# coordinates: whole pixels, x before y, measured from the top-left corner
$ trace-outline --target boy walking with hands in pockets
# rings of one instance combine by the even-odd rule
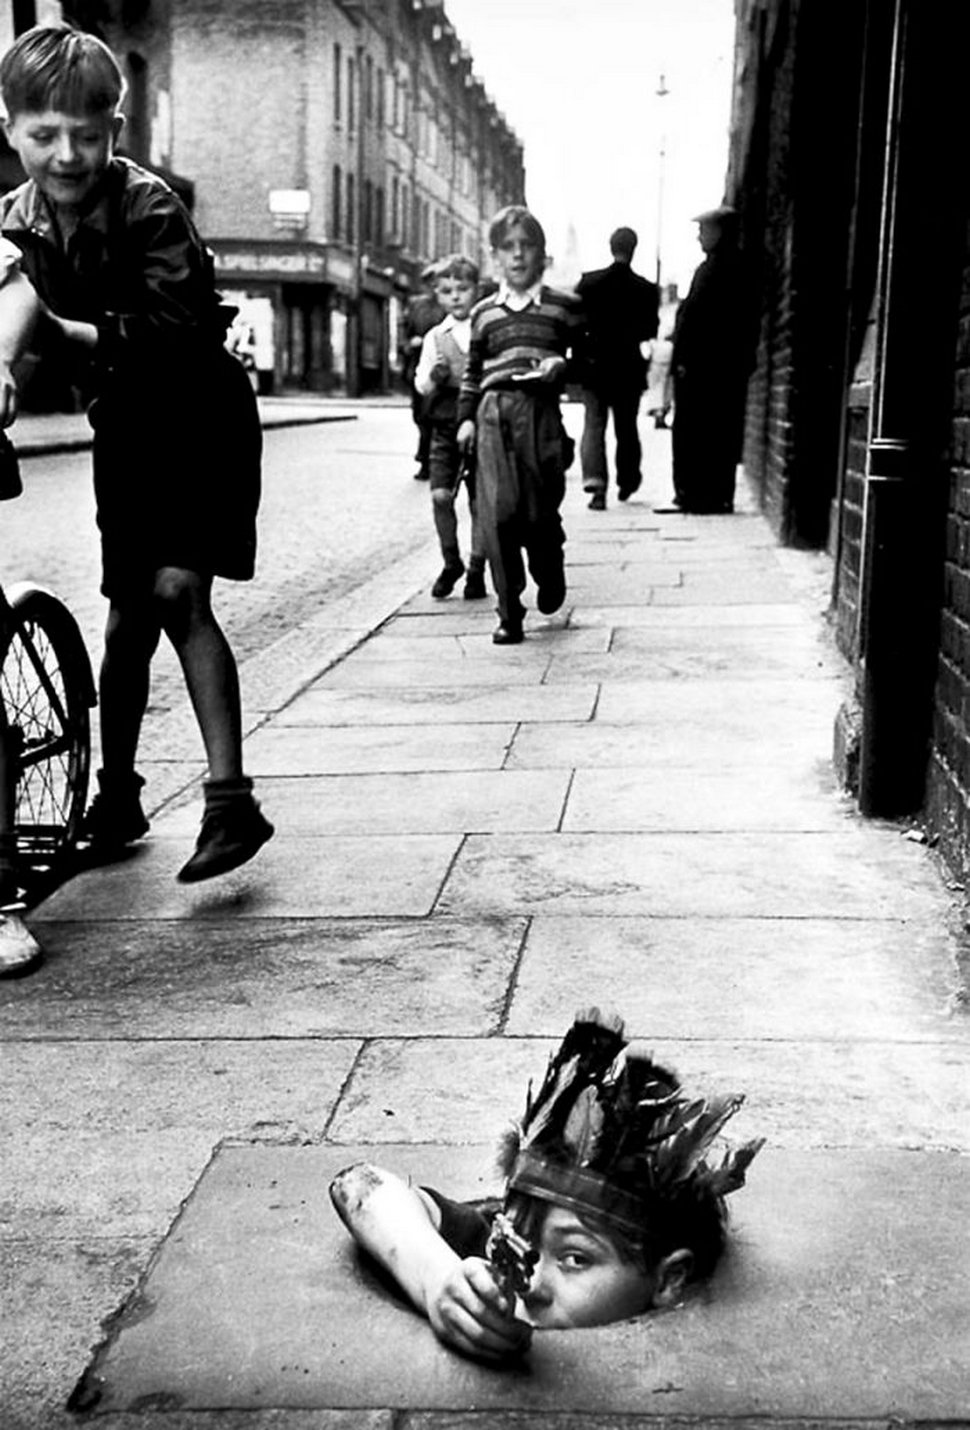
[[[500,279],[498,290],[473,309],[469,353],[458,402],[458,446],[476,450],[478,513],[496,595],[499,621],[491,639],[498,645],[518,644],[523,638],[524,547],[530,573],[538,589],[536,603],[541,613],[550,615],[562,605],[566,593],[563,560],[564,535],[559,510],[565,491],[566,454],[569,442],[561,420],[560,399],[567,373],[567,361],[582,330],[581,308],[575,296],[557,291],[541,283],[546,261],[544,231],[527,208],[515,205],[500,210],[490,226],[489,238]]]
[[[110,855],[148,832],[134,760],[149,691],[150,664],[163,630],[177,652],[209,764],[203,823],[195,851],[177,876],[190,883],[226,872],[250,859],[273,833],[243,772],[239,684],[234,657],[210,604],[214,576],[246,581],[254,575],[262,429],[246,371],[222,346],[230,316],[216,295],[211,258],[182,204],[163,181],[113,152],[121,127],[122,76],[115,58],[100,40],[65,25],[50,25],[24,32],[0,60],[0,85],[7,137],[27,173],[27,182],[0,200],[1,231],[21,250],[23,271],[41,302],[37,336],[57,360],[71,361],[90,404],[97,517],[102,542],[102,592],[110,601],[99,690],[103,766],[84,832],[94,850]]]
[[[427,419],[430,425],[429,472],[434,521],[442,551],[443,567],[430,592],[437,599],[447,598],[466,569],[460,555],[455,506],[461,474],[461,456],[457,441],[457,401],[469,347],[471,324],[470,315],[478,289],[479,274],[477,266],[462,255],[452,255],[438,263],[435,294],[446,316],[425,335],[415,377],[415,389],[427,401]],[[471,520],[470,555],[464,593],[466,600],[486,597],[484,578],[485,553],[480,534],[474,488],[467,486]]]

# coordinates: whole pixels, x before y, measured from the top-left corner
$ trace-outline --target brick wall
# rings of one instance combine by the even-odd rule
[[[933,744],[928,775],[926,813],[928,827],[939,839],[943,853],[953,868],[963,877],[970,875],[970,232],[968,228],[955,360],[949,490],[939,657],[933,727]]]

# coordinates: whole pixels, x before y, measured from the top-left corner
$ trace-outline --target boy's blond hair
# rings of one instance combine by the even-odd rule
[[[109,48],[94,36],[64,24],[36,26],[22,34],[0,59],[0,96],[9,119],[21,113],[53,110],[74,115],[113,114],[118,108],[125,93],[125,83],[117,61]]]
[[[460,254],[452,254],[440,259],[436,274],[436,281],[442,279],[452,279],[474,285],[478,284],[480,275],[478,266],[470,259]]]
[[[546,253],[546,238],[543,228],[533,213],[523,205],[512,204],[503,208],[494,216],[489,227],[489,243],[492,250],[498,249],[506,240],[512,227],[521,227],[529,238],[537,245],[543,257]]]

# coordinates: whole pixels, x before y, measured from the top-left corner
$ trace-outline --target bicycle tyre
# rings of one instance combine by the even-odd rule
[[[11,614],[0,642],[0,692],[12,748],[15,777],[15,827],[18,855],[24,867],[34,871],[50,869],[76,845],[85,809],[90,769],[90,709],[96,698],[89,657],[77,623],[65,605],[52,592],[26,582],[6,591]]]

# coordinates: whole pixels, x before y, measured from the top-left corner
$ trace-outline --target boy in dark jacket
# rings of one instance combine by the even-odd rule
[[[102,770],[85,829],[92,848],[109,855],[148,832],[134,760],[148,696],[150,663],[163,630],[178,655],[206,751],[205,814],[195,852],[177,876],[190,883],[226,872],[249,859],[273,833],[242,770],[240,697],[235,659],[211,608],[214,576],[243,580],[253,577],[260,484],[261,428],[248,376],[223,347],[228,314],[218,302],[210,257],[183,206],[163,181],[114,154],[124,82],[112,53],[94,37],[60,25],[36,27],[19,37],[0,62],[6,133],[29,178],[0,203],[1,231],[22,251],[24,272],[45,307],[41,335],[59,354],[76,360],[94,431],[94,477],[103,564],[102,592],[110,602],[100,683]]]

